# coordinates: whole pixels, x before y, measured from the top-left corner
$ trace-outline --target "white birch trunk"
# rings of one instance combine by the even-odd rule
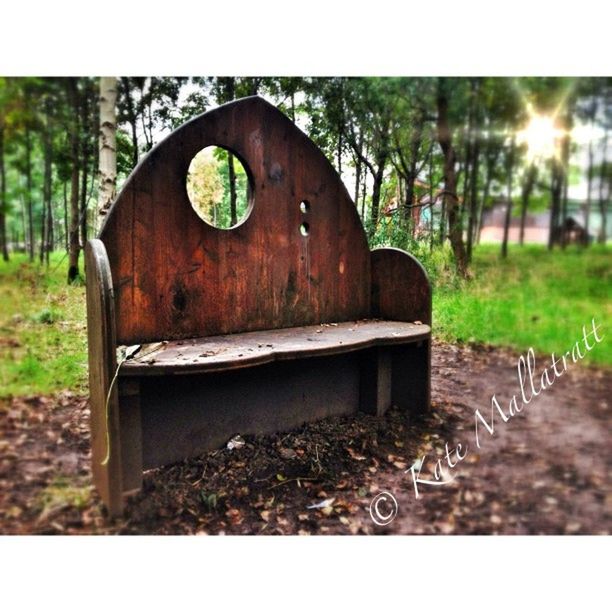
[[[99,182],[98,211],[99,215],[105,215],[114,200],[116,193],[117,163],[116,140],[116,113],[117,81],[116,77],[100,77],[100,120],[99,143]]]

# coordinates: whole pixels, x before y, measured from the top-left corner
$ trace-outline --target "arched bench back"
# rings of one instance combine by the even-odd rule
[[[354,205],[337,173],[316,145],[276,108],[257,96],[232,102],[206,113],[183,125],[150,151],[133,172],[110,210],[100,235],[108,253],[113,280],[118,343],[129,344],[342,321],[370,316],[370,257],[366,237]],[[190,161],[204,146],[219,145],[233,152],[245,166],[251,185],[251,209],[245,221],[231,230],[218,229],[202,221],[191,206],[185,186]],[[302,236],[299,225],[307,222],[310,234]],[[304,200],[310,204],[306,214],[299,207]]]

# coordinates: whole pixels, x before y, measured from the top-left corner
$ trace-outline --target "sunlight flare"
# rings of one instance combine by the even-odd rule
[[[524,129],[518,132],[517,137],[519,144],[527,144],[527,153],[530,160],[543,159],[549,159],[558,155],[559,148],[558,144],[562,136],[562,130],[556,127],[554,118],[550,116],[533,114]]]

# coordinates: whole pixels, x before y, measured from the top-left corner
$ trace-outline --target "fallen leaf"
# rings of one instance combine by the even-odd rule
[[[307,509],[321,509],[331,507],[333,503],[335,500],[335,498],[327,498],[320,502],[307,506]]]

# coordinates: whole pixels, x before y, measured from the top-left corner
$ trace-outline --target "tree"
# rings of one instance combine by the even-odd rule
[[[7,131],[7,123],[13,102],[14,88],[8,79],[0,77],[0,247],[4,261],[9,261],[8,242],[7,238],[6,217],[8,210],[6,178],[5,149],[5,135]]]
[[[506,258],[508,250],[508,243],[513,203],[512,195],[513,185],[514,170],[516,163],[516,147],[514,135],[512,136],[506,152],[506,165],[507,187],[507,201],[505,218],[504,223],[504,230],[501,251],[502,258]]]
[[[74,113],[70,128],[70,154],[72,167],[71,172],[70,211],[69,234],[69,256],[68,283],[74,282],[79,277],[79,257],[80,253],[79,232],[79,167],[80,157],[79,136],[80,98],[78,88],[78,79],[74,77],[68,77],[66,84],[68,98]]]
[[[461,214],[457,192],[457,179],[455,167],[456,155],[452,140],[451,128],[449,122],[449,92],[450,86],[449,79],[441,77],[438,81],[437,100],[437,138],[444,157],[444,192],[443,196],[448,224],[449,238],[454,255],[457,271],[463,278],[467,278],[469,274],[466,253],[463,238],[463,231]]]
[[[117,81],[115,77],[100,77],[100,118],[99,141],[99,176],[98,199],[98,212],[101,216],[106,214],[115,198],[116,192],[117,169],[116,118]]]
[[[392,161],[396,170],[404,184],[403,203],[401,207],[401,217],[402,225],[407,228],[410,223],[412,210],[418,210],[419,206],[415,204],[415,183],[430,158],[430,153],[433,143],[433,139],[429,129],[429,79],[400,79],[400,88],[395,105],[393,139],[395,146],[393,150]],[[411,228],[414,236],[415,223]]]
[[[392,147],[393,107],[391,101],[397,93],[397,81],[393,79],[373,78],[369,79],[352,79],[339,89],[338,101],[335,106],[335,118],[338,125],[345,125],[344,129],[338,131],[338,148],[341,149],[342,138],[343,134],[355,154],[370,172],[373,180],[369,227],[370,236],[374,235],[379,219],[381,192],[386,168],[390,158]]]
[[[537,180],[538,174],[538,166],[532,161],[525,173],[521,193],[521,213],[520,222],[519,243],[522,247],[524,245],[525,225],[529,201]]]

